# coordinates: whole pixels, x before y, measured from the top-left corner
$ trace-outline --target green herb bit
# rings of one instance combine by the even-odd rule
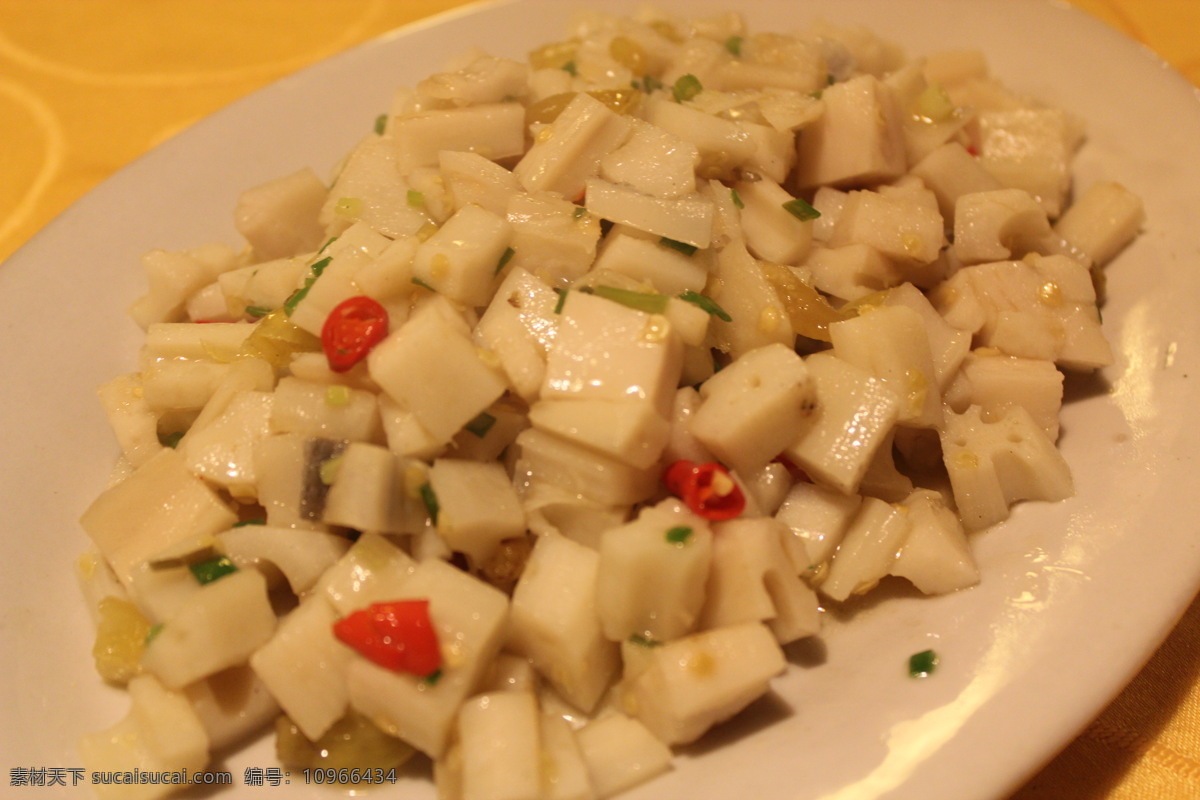
[[[421,683],[430,686],[434,686],[439,682],[443,675],[443,669],[438,668],[421,679]]]
[[[731,198],[734,205],[739,209],[744,209],[745,207],[744,203],[736,189],[731,189]]]
[[[573,76],[578,76],[578,71],[577,66],[574,60],[569,60],[563,64],[561,68],[568,73]]]
[[[423,208],[425,205],[425,197],[423,193],[417,190],[409,189],[406,195],[406,199],[407,205],[416,208]]]
[[[782,207],[796,218],[802,221],[809,221],[820,217],[822,215],[815,208],[801,198],[797,198],[782,204]]]
[[[230,527],[235,528],[258,525],[266,525],[266,518],[249,518],[251,519],[242,520],[235,523]]]
[[[385,133],[388,120],[388,114],[382,113],[376,117],[373,128],[375,133],[381,136]]]
[[[929,649],[912,655],[909,659],[908,668],[910,677],[917,678],[925,678],[932,674],[935,670],[939,662],[938,657],[934,650]]]
[[[677,526],[669,529],[666,533],[666,540],[671,543],[679,545],[685,544],[689,539],[693,532],[693,528],[686,526]]]
[[[586,216],[588,212],[586,207],[581,206],[574,208],[573,214],[573,218],[577,220],[581,219]]]
[[[698,78],[694,75],[689,73],[678,78],[675,82],[672,90],[674,99],[678,102],[682,102],[690,100],[696,97],[704,89]]]
[[[659,239],[659,243],[670,248],[689,256],[693,255],[698,248],[694,245],[665,237]]]
[[[565,303],[568,290],[555,287],[554,291],[558,294],[558,299],[552,313],[559,314],[562,312]]]
[[[657,647],[662,646],[663,643],[645,635],[636,633],[629,636],[629,641],[634,644],[645,647]]]
[[[423,279],[419,277],[413,276],[410,281],[415,285],[435,293],[438,290]]]
[[[479,414],[465,425],[465,429],[474,435],[479,438],[484,438],[496,422],[497,418],[486,411]]]
[[[176,431],[169,434],[159,436],[159,441],[164,447],[168,447],[173,449],[177,447],[179,443],[185,434],[180,431]]]
[[[317,255],[323,254],[327,248],[335,242],[338,238],[336,235],[325,242],[317,253]]]
[[[664,86],[663,82],[654,76],[648,74],[643,77],[641,82],[636,80],[631,81],[632,88],[643,91],[648,94],[658,89],[662,89]]]
[[[431,484],[425,483],[419,489],[420,496],[432,523],[436,525],[440,509],[439,503]]]
[[[515,251],[512,247],[508,247],[501,256],[494,271],[493,275],[498,275],[511,260],[515,254]]]
[[[662,313],[666,310],[669,297],[661,294],[640,292],[607,286],[593,286],[593,293],[598,296],[647,313]]]
[[[271,312],[271,309],[260,306],[246,306],[244,312],[247,315],[254,318],[260,318],[265,316]]]
[[[737,57],[741,56],[741,50],[743,41],[743,37],[734,35],[728,38],[725,42],[725,49],[731,54]]]
[[[189,569],[201,585],[206,585],[238,570],[230,559],[224,556],[218,557],[195,563],[189,565]]]
[[[725,322],[732,322],[732,318],[716,301],[711,298],[691,290],[687,290],[679,295],[680,299],[698,306],[707,312],[711,315],[715,316]]]
[[[151,626],[144,637],[144,645],[148,645],[156,638],[163,628],[163,623],[158,623]]]

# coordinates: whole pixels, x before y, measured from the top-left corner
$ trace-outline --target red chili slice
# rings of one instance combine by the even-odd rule
[[[663,475],[664,484],[671,493],[681,498],[691,511],[707,519],[715,521],[733,519],[743,512],[746,502],[743,492],[726,469],[716,462],[697,463],[685,460],[678,460],[669,465]]]
[[[330,367],[334,372],[346,372],[368,355],[371,349],[388,335],[388,315],[386,309],[374,299],[364,296],[356,296],[343,301],[333,308],[323,325],[321,337],[322,345]]]
[[[333,632],[338,639],[375,663],[393,671],[410,673],[422,677],[432,676],[441,667],[441,654],[436,632],[429,614],[429,600],[416,599],[377,603],[356,611],[334,623]]]

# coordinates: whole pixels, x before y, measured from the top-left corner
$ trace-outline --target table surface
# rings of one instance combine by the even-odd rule
[[[467,3],[463,0],[339,0],[86,0],[0,0],[0,119],[6,120],[0,142],[0,262],[93,186],[148,149],[215,110],[277,78],[397,26]],[[1200,604],[1198,600],[1138,677],[1072,744],[1010,800],[1097,798],[1104,800],[1195,800],[1200,797]],[[1200,87],[1200,0],[1069,0],[1152,50]]]

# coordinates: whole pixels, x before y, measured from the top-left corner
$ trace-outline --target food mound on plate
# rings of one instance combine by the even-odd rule
[[[516,60],[474,51],[397,95],[326,182],[308,167],[245,191],[234,212],[244,249],[217,244],[144,256],[150,290],[130,310],[146,333],[138,368],[99,389],[123,454],[111,484],[81,518],[95,548],[81,560],[85,591],[98,622],[95,662],[105,680],[127,686],[133,709],[123,721],[82,741],[88,770],[195,771],[273,725],[282,770],[305,783],[394,783],[401,764],[428,760],[441,798],[605,798],[671,769],[672,747],[692,742],[757,699],[787,667],[781,646],[820,632],[823,605],[842,604],[885,580],[936,595],[980,581],[968,537],[1006,519],[1014,502],[1071,497],[1072,474],[1056,447],[1065,371],[1095,371],[1113,360],[1096,308],[1105,264],[1139,232],[1142,203],[1116,182],[1072,188],[1070,163],[1083,135],[1079,119],[1006,89],[975,51],[946,51],[912,59],[869,31],[820,23],[798,34],[750,31],[737,13],[690,21],[647,10],[633,17],[580,12],[563,38]],[[160,797],[173,787],[143,784],[137,797]]]

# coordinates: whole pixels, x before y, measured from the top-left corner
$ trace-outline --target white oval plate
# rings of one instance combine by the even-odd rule
[[[1007,524],[975,538],[984,581],[975,589],[937,600],[903,596],[874,600],[830,623],[820,641],[791,649],[792,667],[768,699],[678,758],[673,773],[629,794],[628,798],[840,800],[1004,797],[1073,737],[1127,682],[1164,638],[1200,585],[1199,495],[1196,478],[1200,267],[1194,220],[1200,219],[1200,108],[1196,91],[1147,52],[1083,14],[1039,0],[725,0],[672,0],[659,4],[693,16],[739,6],[755,30],[795,30],[820,17],[839,24],[861,23],[901,43],[911,56],[946,47],[979,47],[1003,81],[1086,119],[1090,137],[1078,160],[1077,185],[1120,179],[1145,199],[1149,218],[1146,233],[1111,266],[1105,325],[1118,362],[1094,379],[1071,379],[1061,444],[1077,479],[1078,496],[1062,504],[1023,504]],[[94,395],[94,386],[133,366],[140,335],[123,311],[143,290],[138,256],[153,247],[182,248],[220,239],[236,245],[230,215],[239,190],[307,165],[327,172],[386,109],[393,87],[416,82],[472,43],[514,58],[561,36],[573,2],[534,0],[478,6],[397,32],[283,80],[195,126],[119,173],[63,215],[0,268],[5,455],[0,464],[5,554],[0,558],[4,767],[69,769],[80,767],[75,743],[82,733],[108,726],[126,712],[122,693],[103,687],[90,666],[91,631],[70,566],[87,544],[76,518],[103,486],[116,449]],[[230,798],[258,797],[263,788],[243,785],[244,769],[275,764],[266,739],[216,766],[232,771]],[[932,678],[918,682],[905,674],[909,654],[933,647],[942,663]],[[404,778],[403,797],[422,800],[434,794],[422,776]],[[44,788],[38,797],[78,796],[82,790]],[[638,0],[599,3],[614,11],[632,10]],[[293,775],[288,796],[306,795]]]

